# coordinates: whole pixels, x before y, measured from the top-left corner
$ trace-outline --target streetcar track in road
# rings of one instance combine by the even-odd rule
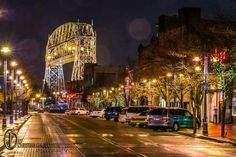
[[[114,146],[127,152],[131,154],[143,157],[148,157],[147,155],[140,153],[130,148],[126,148],[122,146],[114,141],[105,137],[101,137],[101,135],[94,131],[90,129],[84,127],[78,124],[73,121],[63,117],[63,119],[76,126],[84,130],[85,130],[90,133],[95,135],[100,139]],[[80,148],[77,145],[78,149]]]

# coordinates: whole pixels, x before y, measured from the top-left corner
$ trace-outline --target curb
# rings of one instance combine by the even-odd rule
[[[212,142],[224,143],[233,144],[231,145],[236,146],[236,140],[235,142],[230,140],[225,139],[221,138],[223,139],[219,139],[211,137],[200,135],[195,135],[191,133],[179,132],[176,133],[178,134],[191,137],[196,138],[207,140],[214,141]]]
[[[25,120],[19,125],[14,128],[17,132],[18,134],[18,132],[22,127],[30,118],[32,115],[30,115],[26,118],[25,119]]]
[[[30,115],[26,118],[25,119],[22,123],[19,123],[21,124],[13,128],[17,131],[15,132],[18,133],[18,132],[25,123],[29,120],[32,115]],[[5,149],[4,144],[0,146],[0,156],[1,154],[1,153],[4,149],[4,147]]]

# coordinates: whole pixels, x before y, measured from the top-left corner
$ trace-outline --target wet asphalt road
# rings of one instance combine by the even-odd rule
[[[122,124],[112,121],[108,121],[101,119],[96,119],[85,116],[67,116],[60,114],[54,114],[42,113],[40,114],[34,114],[31,118],[22,128],[19,133],[19,137],[21,145],[17,148],[11,151],[4,151],[2,156],[33,157],[41,156],[42,157],[52,157],[56,156],[61,157],[73,157],[80,156],[97,157],[102,156],[106,157],[115,156],[130,157],[135,156],[166,157],[164,156],[182,157],[186,156],[203,157],[219,156],[221,157],[236,156],[236,147],[229,144],[216,143],[205,140],[179,135],[172,132],[159,131],[154,131],[149,129],[132,127],[126,124]]]

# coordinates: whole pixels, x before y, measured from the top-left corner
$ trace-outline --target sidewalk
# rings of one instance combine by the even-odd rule
[[[183,129],[177,132],[180,134],[185,135],[186,135],[199,138],[210,140],[222,143],[228,143],[232,144],[236,146],[236,124],[226,124],[225,127],[225,136],[223,139],[221,136],[221,125],[219,124],[208,123],[208,136],[206,136],[202,135],[202,128],[198,129],[196,134],[194,136],[192,129]]]
[[[7,114],[7,127],[3,129],[2,126],[2,114],[0,117],[0,126],[1,124],[0,129],[0,150],[1,152],[4,148],[3,139],[4,134],[6,130],[14,127],[15,131],[18,132],[18,131],[27,120],[30,116],[31,115],[27,115],[23,117],[22,117],[16,121],[14,119],[14,123],[12,124],[10,124],[9,114],[8,116]]]

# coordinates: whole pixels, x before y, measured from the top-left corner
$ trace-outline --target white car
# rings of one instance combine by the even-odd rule
[[[131,121],[132,117],[137,116],[142,112],[144,111],[148,111],[152,109],[154,107],[148,106],[130,106],[127,111],[126,114],[126,122],[130,123],[129,122]]]
[[[124,123],[126,122],[127,114],[126,116],[127,108],[123,108],[120,114],[119,115],[119,122]]]
[[[69,113],[69,115],[78,115],[79,109],[77,108],[72,108]]]
[[[91,112],[90,116],[93,118],[98,118],[96,117],[103,118],[105,113],[105,109],[100,109],[102,110],[95,110]]]
[[[88,115],[89,113],[89,111],[84,108],[78,108],[76,112],[78,113],[76,114],[83,115]]]
[[[65,113],[65,115],[71,115],[71,110],[66,110]]]

